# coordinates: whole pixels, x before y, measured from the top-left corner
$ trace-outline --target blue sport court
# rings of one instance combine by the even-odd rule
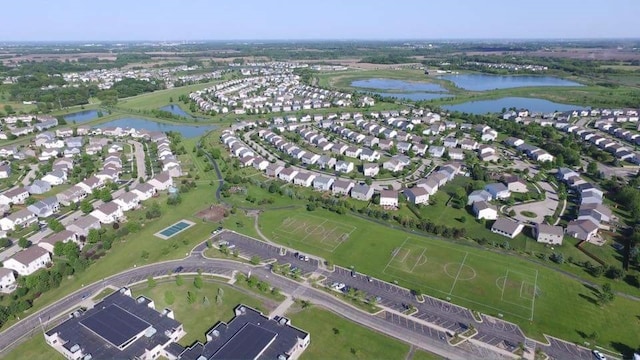
[[[155,236],[159,237],[163,239],[167,239],[170,238],[196,224],[195,223],[187,220],[182,220],[166,228],[155,234]]]

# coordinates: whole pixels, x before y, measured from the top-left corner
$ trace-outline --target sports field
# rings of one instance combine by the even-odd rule
[[[383,271],[387,275],[410,283],[417,289],[431,289],[427,293],[439,292],[442,298],[459,299],[493,309],[498,313],[507,314],[529,320],[533,320],[535,299],[540,293],[537,271],[512,263],[503,263],[484,257],[480,254],[467,252],[462,248],[445,247],[436,242],[408,237],[392,254]]]
[[[280,226],[273,230],[273,234],[270,234],[272,239],[276,241],[284,241],[288,243],[301,243],[319,249],[333,253],[356,229],[356,227],[339,223],[323,218],[304,213],[302,214],[297,214],[284,218]]]

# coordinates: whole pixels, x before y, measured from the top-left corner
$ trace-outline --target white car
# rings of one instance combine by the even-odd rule
[[[597,350],[593,350],[593,355],[599,360],[606,360],[606,358],[602,353]]]

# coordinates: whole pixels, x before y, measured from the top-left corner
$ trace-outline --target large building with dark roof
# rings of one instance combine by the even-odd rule
[[[310,343],[310,334],[291,325],[290,320],[286,318],[277,316],[271,319],[256,310],[241,304],[235,308],[235,317],[228,323],[220,322],[206,333],[207,342],[203,344],[198,342],[178,353],[171,353],[169,357],[174,356],[182,360],[250,359],[267,359],[290,360],[297,359]],[[175,347],[171,351],[180,350]]]
[[[68,319],[45,333],[46,342],[68,359],[75,360],[106,359],[155,359],[162,357],[172,360],[263,359],[294,360],[298,358],[310,343],[310,334],[291,325],[289,319],[277,316],[271,319],[254,309],[242,304],[235,307],[235,316],[229,323],[219,322],[206,333],[206,343],[197,342],[186,348],[176,343],[186,334],[181,323],[174,319],[174,312],[168,308],[158,312],[153,301],[143,296],[134,298],[129,288],[122,288],[103,299],[89,310],[73,312]]]
[[[166,356],[166,349],[185,335],[182,324],[175,320],[173,311],[166,309],[157,312],[153,301],[143,296],[133,298],[131,292],[128,288],[122,288],[105,298],[93,307],[85,311],[78,310],[71,314],[69,319],[45,333],[46,342],[68,359],[76,360],[83,359],[155,359],[161,356]]]

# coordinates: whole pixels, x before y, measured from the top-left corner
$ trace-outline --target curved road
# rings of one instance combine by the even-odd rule
[[[49,306],[27,317],[0,334],[0,354],[8,351],[26,336],[40,330],[41,322],[44,326],[78,307],[83,301],[92,297],[101,292],[105,287],[110,286],[120,287],[142,281],[151,276],[156,277],[166,275],[179,266],[183,267],[185,273],[196,273],[200,269],[202,273],[220,275],[229,277],[236,271],[252,274],[289,294],[296,292],[298,298],[305,299],[334,312],[350,320],[377,331],[448,358],[479,359],[478,355],[471,353],[465,349],[450,346],[437,342],[426,336],[422,336],[401,326],[390,323],[382,318],[373,316],[344,303],[330,294],[295,281],[272,274],[266,267],[254,266],[229,260],[205,258],[201,252],[195,252],[190,256],[183,259],[153,264],[142,267],[130,269],[87,286],[69,295]]]

